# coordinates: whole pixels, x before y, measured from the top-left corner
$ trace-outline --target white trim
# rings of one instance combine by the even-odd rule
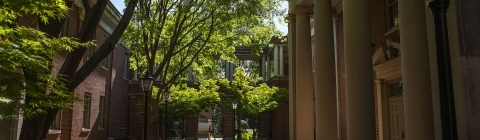
[[[112,34],[113,33],[113,29],[108,26],[102,19],[99,24],[99,26],[103,28],[108,34]]]
[[[60,134],[61,132],[61,130],[53,129],[49,129],[48,132],[48,134]]]
[[[92,130],[87,128],[82,128],[82,130],[80,131],[85,132],[90,132]]]

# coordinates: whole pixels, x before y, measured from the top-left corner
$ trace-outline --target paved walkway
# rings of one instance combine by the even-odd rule
[[[211,140],[223,140],[223,138],[214,138],[216,139],[212,138]],[[197,140],[208,140],[208,138],[200,138]]]

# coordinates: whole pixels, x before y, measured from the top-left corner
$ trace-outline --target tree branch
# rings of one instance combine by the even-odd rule
[[[138,1],[139,0],[130,0],[126,9],[120,21],[113,32],[101,46],[85,64],[78,71],[74,78],[73,78],[68,86],[70,88],[74,88],[76,87],[84,81],[93,71],[103,59],[104,59],[112,52],[120,38],[124,32],[128,25],[133,15],[133,12],[135,8]]]

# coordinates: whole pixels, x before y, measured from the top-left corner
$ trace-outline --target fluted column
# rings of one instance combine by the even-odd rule
[[[427,31],[425,13],[425,5],[424,1],[414,0],[403,0],[398,1],[399,7],[400,26],[399,24],[400,35],[402,67],[404,107],[405,119],[405,136],[409,139],[434,139],[433,112],[432,97],[430,77],[429,60]]]
[[[263,78],[262,78],[264,83],[266,80],[267,82],[266,69],[266,55],[262,55],[262,58],[261,63],[262,69],[261,73]]]
[[[280,46],[279,47],[279,67],[278,65],[279,70],[279,74],[280,76],[284,76],[285,75],[284,72],[284,67],[283,52],[283,45],[282,45]]]
[[[275,45],[274,48],[273,57],[274,55],[274,76],[278,76],[279,74],[279,57],[278,59],[279,55],[279,49],[278,45]]]
[[[296,40],[295,42],[296,36],[296,20],[295,15],[291,14],[289,14],[288,19],[289,21],[288,26],[289,30],[288,37],[288,64],[289,87],[289,140],[292,140],[296,138],[296,68],[295,70],[296,64]]]
[[[337,114],[336,91],[335,53],[333,31],[333,25],[331,4],[331,0],[315,0],[314,11],[315,23],[314,21],[315,43],[315,91],[316,123],[316,139],[325,140],[337,140]]]
[[[296,124],[297,134],[295,140],[305,140],[314,138],[314,97],[312,71],[312,61],[310,27],[310,10],[300,8],[296,8],[299,9],[295,11],[297,21],[296,28],[296,88]]]
[[[368,7],[368,0],[343,0],[344,28],[345,67],[346,78],[346,91],[347,123],[347,136],[349,139],[364,140],[371,140],[376,139],[375,118],[374,114],[373,81],[373,72],[371,56],[372,52],[369,20]]]
[[[377,101],[378,109],[377,109],[378,127],[378,135],[379,139],[384,139],[384,131],[387,131],[388,133],[389,128],[386,128],[383,120],[387,120],[383,118],[388,116],[383,116],[384,108],[382,105],[387,104],[382,102],[384,102],[383,97],[382,91],[384,91],[384,87],[385,81],[382,79],[377,79],[374,81],[376,85],[377,96],[375,100]]]

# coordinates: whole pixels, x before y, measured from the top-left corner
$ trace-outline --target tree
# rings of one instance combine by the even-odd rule
[[[1,86],[0,91],[0,103],[10,103],[14,100],[18,100],[22,99],[21,92],[26,90],[25,94],[40,99],[21,105],[21,111],[17,108],[12,108],[9,106],[5,106],[0,113],[0,119],[17,118],[17,112],[28,118],[44,113],[44,110],[38,110],[37,107],[46,108],[65,108],[71,106],[75,98],[70,95],[63,95],[64,92],[67,92],[65,85],[61,76],[50,74],[51,59],[63,51],[70,51],[75,47],[83,47],[93,45],[92,43],[79,43],[74,39],[64,37],[51,39],[47,37],[46,33],[42,32],[30,27],[24,26],[19,26],[14,22],[22,13],[31,14],[39,16],[41,20],[46,21],[50,18],[59,18],[65,16],[66,12],[66,7],[49,3],[53,5],[28,5],[22,9],[17,7],[19,3],[9,2],[4,2],[0,9],[0,17],[5,17],[0,19],[0,76],[1,74],[0,82]],[[33,71],[37,72],[37,81],[29,81],[21,74],[25,71]],[[47,91],[52,96],[42,96]],[[24,83],[31,83],[36,82],[34,85],[24,85]],[[59,13],[54,15],[49,13]]]
[[[138,0],[129,0],[128,5],[123,16],[114,31],[86,63],[79,68],[80,61],[83,57],[87,47],[72,47],[72,52],[68,54],[67,58],[63,64],[59,73],[53,73],[50,71],[44,71],[40,72],[29,67],[23,67],[23,77],[25,80],[26,93],[38,92],[40,94],[26,94],[25,99],[25,104],[31,104],[37,102],[43,102],[45,98],[53,98],[56,96],[65,97],[70,96],[77,86],[85,80],[96,67],[113,49],[115,45],[119,40],[130,20],[132,16],[132,12],[136,7]],[[35,16],[39,18],[32,23],[38,25],[39,30],[45,32],[43,39],[50,38],[54,39],[59,37],[61,27],[65,22],[67,14],[68,8],[72,6],[75,1],[57,0],[28,0],[22,1],[9,0],[0,2],[2,6],[2,13],[5,12],[5,17],[9,17],[11,22],[15,21],[20,16]],[[60,107],[58,106],[41,106],[35,105],[33,110],[37,110],[42,113],[25,119],[23,125],[20,139],[24,140],[41,139],[45,139],[49,126],[53,121]],[[85,11],[84,19],[80,33],[77,37],[80,42],[87,42],[91,41],[109,0],[98,0],[93,4],[88,0],[81,0]],[[64,87],[69,92],[60,92],[57,94],[50,94],[51,90],[48,85],[37,85],[37,83],[45,80],[44,76],[49,74],[58,75],[62,75],[64,79],[59,85],[65,85]],[[46,62],[52,62],[53,57],[43,57],[47,59]],[[52,65],[44,65],[50,70]],[[30,87],[38,87],[35,92]]]
[[[180,122],[182,135],[182,139],[184,138],[185,130],[186,119],[192,117],[197,117],[205,108],[214,107],[216,103],[220,102],[220,96],[218,92],[219,87],[216,83],[216,80],[205,80],[200,82],[198,89],[192,87],[188,87],[186,83],[178,86],[173,86],[172,90],[171,99],[169,102],[169,117],[171,121],[175,119]],[[162,113],[164,106],[162,106],[160,113]]]
[[[237,109],[237,115],[240,116],[243,114],[247,114],[253,118],[251,119],[258,119],[258,117],[261,113],[266,112],[272,110],[276,108],[279,102],[284,102],[288,96],[288,91],[285,89],[280,89],[276,87],[268,87],[265,83],[257,84],[258,82],[256,74],[252,75],[245,71],[243,67],[238,67],[235,71],[233,81],[229,82],[224,80],[219,83],[227,88],[229,92],[234,94],[238,101],[239,101]],[[237,119],[237,124],[241,124],[241,119],[239,116]],[[257,132],[255,129],[253,135],[255,140]],[[241,134],[237,134],[237,138],[241,138]],[[255,72],[256,70],[251,69]]]
[[[163,84],[158,87],[160,92],[166,87],[181,83],[179,79],[187,77],[190,72],[195,73],[196,79],[210,79],[214,78],[218,79],[220,71],[218,67],[218,61],[213,56],[220,54],[219,59],[235,61],[234,50],[234,46],[248,46],[258,50],[266,44],[266,40],[270,38],[273,34],[280,33],[275,29],[272,18],[282,12],[276,9],[279,5],[279,1],[275,0],[244,0],[240,1],[234,0],[165,0],[159,1],[151,0],[140,1],[139,7],[123,38],[128,45],[131,46],[133,59],[131,60],[135,65],[133,68],[141,72],[146,70],[154,77],[162,80]],[[159,105],[154,104],[159,102],[161,94],[156,94],[156,97],[152,97],[155,101],[150,104],[151,112],[158,109]],[[148,114],[149,128],[157,113],[156,112]]]
[[[1,103],[10,103],[14,100],[18,100],[25,99],[25,103],[18,108],[13,108],[10,106],[3,106],[0,112],[0,119],[18,119],[17,113],[22,115],[26,120],[44,115],[48,109],[57,108],[66,108],[71,107],[76,98],[71,94],[64,94],[69,92],[66,87],[64,77],[51,73],[52,59],[62,52],[94,45],[90,42],[84,43],[80,43],[75,39],[66,37],[50,38],[48,34],[38,30],[31,26],[18,24],[18,20],[24,16],[37,16],[37,21],[46,23],[50,20],[57,20],[66,16],[68,8],[60,1],[36,1],[42,4],[36,4],[32,1],[8,1],[0,2],[0,39],[0,87],[0,95]],[[25,97],[21,94],[23,92]],[[23,134],[30,136],[30,134]]]

